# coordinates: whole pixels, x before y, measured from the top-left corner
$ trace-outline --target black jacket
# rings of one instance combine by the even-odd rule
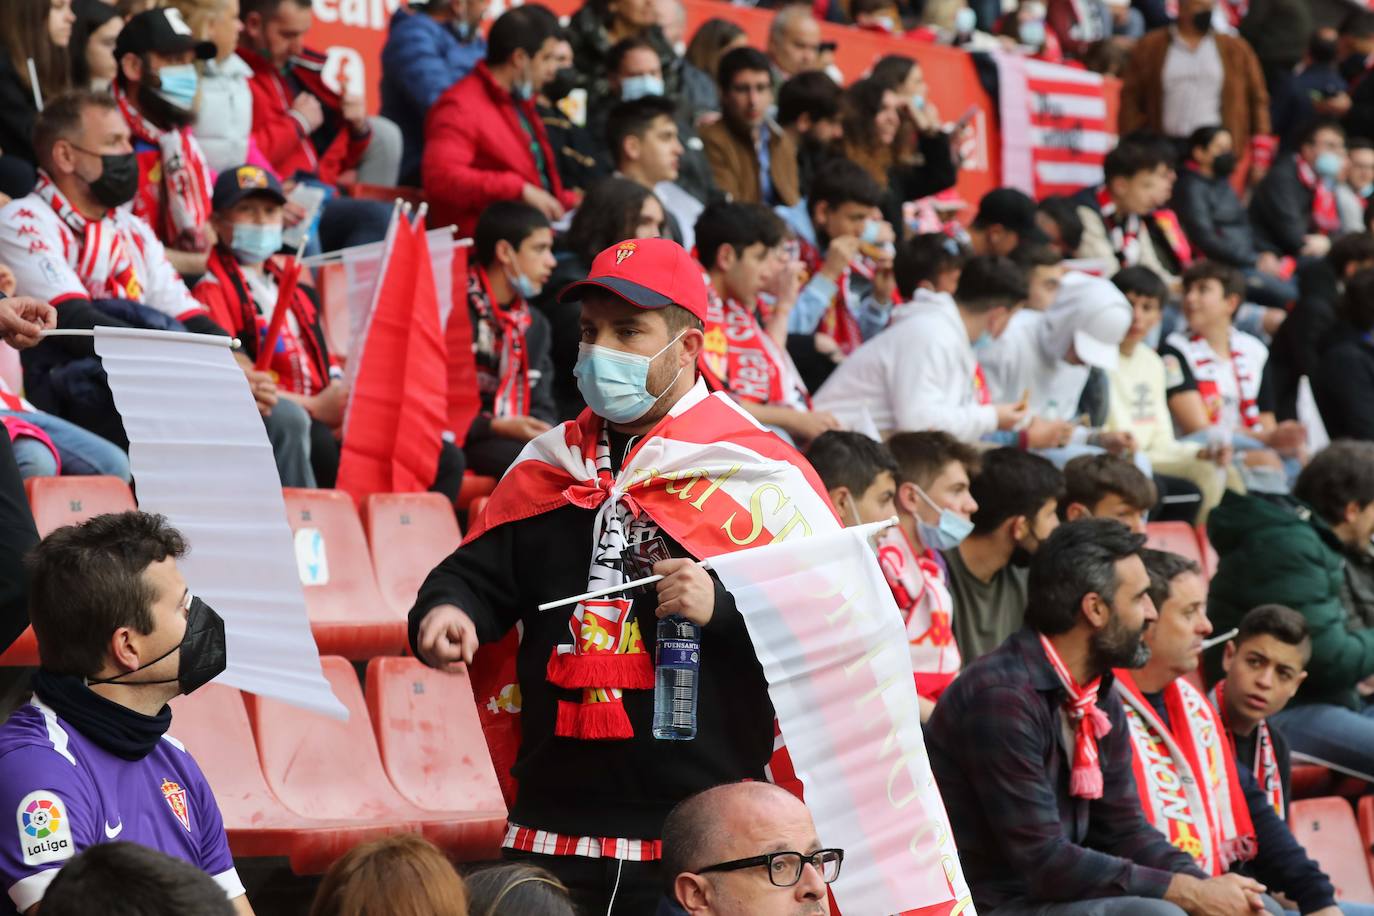
[[[500,640],[519,620],[525,625],[516,664],[522,703],[520,749],[512,772],[520,784],[509,820],[520,825],[574,835],[658,839],[667,811],[686,796],[724,782],[761,778],[773,746],[773,711],[763,674],[734,599],[716,579],[714,616],[702,633],[696,737],[689,741],[661,741],[652,736],[653,690],[625,690],[624,703],[635,737],[617,741],[587,741],[554,736],[559,700],[578,702],[580,692],[554,687],[545,677],[554,646],[568,641],[571,606],[540,613],[536,605],[586,591],[595,511],[570,505],[495,528],[462,545],[427,577],[410,617],[410,644],[414,649],[420,620],[439,604],[456,604],[474,621],[482,644]],[[656,594],[637,596],[632,607],[647,652],[656,652]],[[612,454],[623,455],[629,440],[612,435]],[[679,558],[688,554],[664,535],[670,552]]]
[[[570,284],[584,279],[588,276],[589,264],[570,251],[564,249],[555,251],[557,262],[554,270],[540,294],[532,303],[548,320],[550,331],[550,350],[552,366],[552,396],[555,402],[557,419],[561,421],[575,418],[586,406],[573,375],[581,339],[580,320],[580,303],[559,303],[557,295]]]
[[[530,308],[530,323],[525,333],[526,347],[530,372],[530,392],[529,415],[553,425],[559,421],[552,388],[554,370],[550,355],[550,325],[545,315],[537,309]],[[492,409],[494,402],[494,394],[481,393],[481,411],[474,419],[468,431],[465,442],[477,442],[491,437]]]
[[[16,67],[5,50],[0,49],[0,149],[8,156],[16,156],[31,163],[37,163],[32,140],[33,126],[37,116],[32,90],[24,84]],[[20,61],[17,66],[24,66],[24,62]]]
[[[931,134],[921,134],[918,141],[923,164],[917,166],[899,165],[888,169],[888,180],[880,204],[883,218],[890,223],[900,238],[903,233],[902,207],[904,203],[932,195],[954,186],[957,180],[957,170],[953,161],[949,136],[942,132]]]
[[[1296,275],[1300,293],[1291,311],[1274,336],[1265,370],[1272,386],[1277,415],[1280,420],[1296,418],[1296,403],[1299,380],[1304,374],[1311,379],[1320,361],[1322,346],[1336,320],[1335,308],[1341,294],[1338,277],[1328,258],[1301,266]]]
[[[1291,803],[1291,756],[1290,747],[1282,730],[1276,723],[1270,721],[1268,725],[1270,737],[1280,775],[1285,808]],[[1254,777],[1254,766],[1258,728],[1248,736],[1232,735],[1237,763]]]
[[[1298,176],[1295,155],[1279,158],[1255,190],[1250,207],[1250,217],[1254,227],[1255,245],[1261,250],[1289,256],[1297,256],[1310,229],[1314,193],[1304,186]]]
[[[1179,173],[1171,207],[1178,216],[1189,242],[1195,250],[1210,259],[1237,267],[1252,267],[1258,258],[1249,216],[1243,204],[1228,181],[1220,178],[1211,178],[1191,169],[1183,169]]]
[[[23,569],[23,556],[39,542],[20,474],[14,459],[9,436],[0,433],[0,654],[9,647],[23,632],[29,621],[27,606],[27,577]]]
[[[1333,329],[1311,381],[1315,398],[1328,433],[1332,440],[1343,438],[1374,440],[1374,345],[1366,334],[1341,321]]]

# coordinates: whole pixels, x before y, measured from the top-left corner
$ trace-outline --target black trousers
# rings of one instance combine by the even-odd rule
[[[583,916],[654,916],[663,892],[660,861],[644,862],[574,856],[552,856],[502,849],[504,860],[535,865],[551,873],[569,888],[574,902]]]

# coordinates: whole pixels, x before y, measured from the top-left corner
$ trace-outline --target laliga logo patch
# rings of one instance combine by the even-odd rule
[[[618,248],[616,254],[616,263],[618,267],[621,264],[635,253],[637,247],[634,242],[627,242],[621,244]]]
[[[186,791],[177,783],[165,778],[159,788],[172,811],[186,830],[190,831],[189,816]]]
[[[65,807],[56,794],[42,789],[27,795],[20,801],[17,812],[19,835],[23,860],[26,865],[39,865],[69,859],[75,854],[69,820],[66,815]]]

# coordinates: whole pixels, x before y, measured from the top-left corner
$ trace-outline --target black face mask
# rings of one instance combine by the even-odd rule
[[[1206,35],[1211,29],[1212,25],[1213,12],[1210,8],[1206,10],[1200,10],[1194,13],[1191,18],[1191,22],[1195,30]]]
[[[1212,164],[1212,170],[1215,176],[1219,178],[1227,178],[1233,174],[1237,165],[1237,159],[1234,153],[1229,152],[1216,155]]]
[[[189,694],[212,680],[224,671],[227,665],[226,640],[223,620],[212,608],[197,597],[193,597],[187,614],[186,629],[181,642],[161,655],[136,669],[114,677],[101,679],[89,678],[87,684],[120,683],[130,686],[171,683],[177,683],[181,694]],[[178,676],[174,678],[145,681],[124,681],[127,677],[156,664],[179,650],[181,654],[178,663]]]
[[[572,68],[561,68],[555,72],[554,78],[542,88],[542,94],[551,102],[557,102],[564,98],[577,86],[579,72]]]
[[[100,204],[108,209],[114,209],[132,200],[137,191],[139,179],[139,169],[136,155],[132,152],[122,154],[90,154],[99,156],[102,164],[102,171],[100,177],[89,183],[91,193]]]
[[[1339,65],[1338,70],[1341,76],[1348,81],[1352,81],[1366,70],[1368,59],[1366,55],[1355,53],[1344,58]]]
[[[1314,64],[1330,64],[1336,60],[1338,52],[1337,42],[1333,40],[1314,40],[1309,47],[1309,55]]]

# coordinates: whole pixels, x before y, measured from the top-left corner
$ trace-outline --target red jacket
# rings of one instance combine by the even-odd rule
[[[249,48],[241,46],[236,53],[252,68],[254,76],[249,80],[253,101],[252,138],[279,178],[285,181],[302,172],[316,176],[325,183],[336,184],[342,172],[356,167],[371,139],[370,132],[355,138],[340,114],[340,97],[324,86],[320,74],[324,57],[308,51],[290,66],[295,86],[267,60]],[[291,112],[291,104],[300,91],[308,91],[318,98],[325,113],[325,122],[313,135],[305,133],[305,127]],[[320,154],[315,142],[327,143]]]
[[[545,188],[569,209],[577,202],[572,192],[563,188],[552,147],[532,101],[517,101],[495,82],[485,62],[481,62],[469,75],[448,89],[433,105],[427,117],[422,165],[423,189],[432,210],[430,225],[456,224],[463,235],[471,236],[480,213],[492,202],[520,199],[525,183]],[[542,152],[550,185],[545,187],[531,149],[531,142],[516,113],[517,104],[524,113]]]

